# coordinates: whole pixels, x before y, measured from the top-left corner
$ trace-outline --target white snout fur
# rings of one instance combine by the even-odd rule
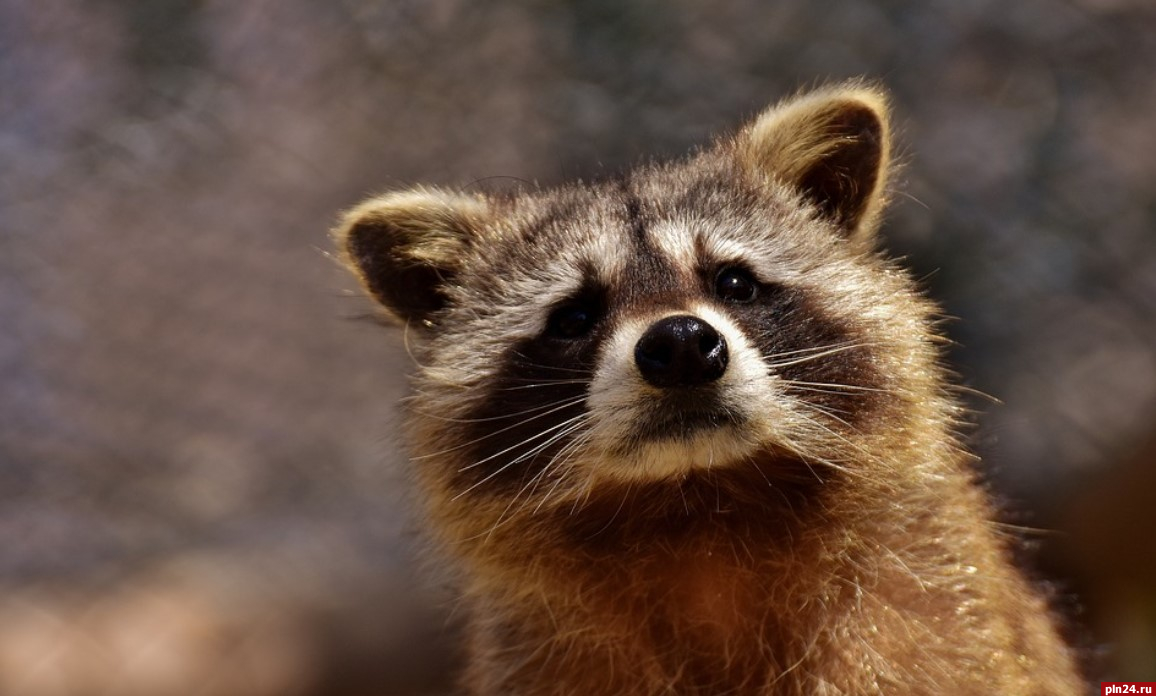
[[[760,353],[725,312],[703,302],[684,307],[675,307],[663,312],[636,316],[622,322],[604,345],[598,368],[591,383],[588,404],[590,416],[590,452],[599,462],[593,475],[604,475],[625,480],[653,480],[682,475],[696,469],[731,465],[753,454],[768,443],[778,440],[775,424],[784,420],[775,416],[782,407],[775,379],[769,372]],[[710,324],[723,336],[728,348],[729,362],[717,385],[721,399],[728,410],[741,416],[742,425],[723,425],[713,429],[700,431],[689,438],[675,436],[662,440],[641,440],[637,425],[652,407],[659,390],[644,380],[635,362],[635,346],[647,328],[660,319],[677,314],[690,314]]]

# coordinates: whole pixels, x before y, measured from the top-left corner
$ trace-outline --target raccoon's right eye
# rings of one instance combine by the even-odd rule
[[[592,329],[597,319],[595,312],[591,308],[581,305],[565,305],[554,310],[548,318],[546,331],[547,335],[555,338],[574,339],[584,336]]]
[[[758,282],[745,270],[738,267],[726,267],[717,275],[715,283],[715,291],[718,297],[727,301],[741,303],[751,302],[758,295]]]

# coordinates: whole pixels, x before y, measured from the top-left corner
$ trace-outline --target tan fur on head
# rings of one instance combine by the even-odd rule
[[[869,240],[877,228],[879,216],[885,205],[890,160],[891,138],[887,99],[883,91],[858,82],[830,87],[784,101],[761,114],[756,121],[739,135],[737,145],[748,167],[796,190],[848,236],[859,241]]]

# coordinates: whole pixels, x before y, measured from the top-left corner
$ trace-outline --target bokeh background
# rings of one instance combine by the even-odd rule
[[[568,0],[247,0],[0,0],[0,694],[7,696],[354,696],[443,693],[453,681],[459,613],[437,568],[425,563],[402,458],[392,444],[407,364],[399,333],[364,320],[373,310],[327,254],[336,213],[369,193],[419,182],[474,187],[501,176],[544,183],[612,174],[645,156],[676,156],[802,87],[860,75],[879,80],[893,93],[905,165],[902,188],[883,233],[950,313],[951,360],[969,387],[1000,400],[973,397],[981,470],[1027,541],[1023,562],[1051,584],[1093,679],[1156,680],[1156,6],[1148,0],[833,0]]]

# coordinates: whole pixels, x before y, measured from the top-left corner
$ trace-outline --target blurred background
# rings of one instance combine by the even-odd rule
[[[392,444],[407,364],[399,333],[362,320],[372,309],[327,254],[336,212],[370,193],[420,182],[467,186],[494,176],[542,182],[613,174],[646,156],[676,156],[802,87],[859,75],[881,81],[894,94],[905,179],[883,233],[953,317],[951,359],[967,386],[1000,399],[975,398],[974,446],[983,455],[982,472],[1029,543],[1022,561],[1052,587],[1092,679],[1156,680],[1156,71],[1156,5],[1146,0],[838,0],[821,4],[802,0],[499,0],[249,0],[0,0],[0,694],[7,696],[354,696],[446,693],[453,678],[459,614],[442,577],[423,557],[403,459]]]

